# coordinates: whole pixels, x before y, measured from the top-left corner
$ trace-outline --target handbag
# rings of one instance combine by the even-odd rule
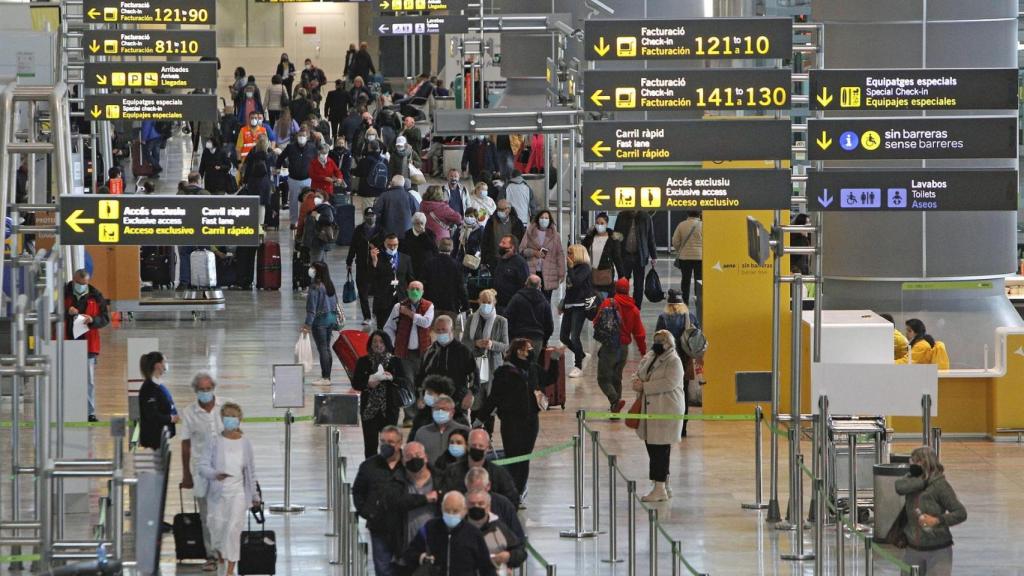
[[[592,286],[609,286],[613,284],[614,278],[614,271],[611,269],[592,269]]]
[[[303,365],[305,372],[312,372],[314,364],[311,339],[309,332],[303,332],[294,346],[295,363]]]
[[[462,265],[466,268],[472,270],[478,270],[481,262],[481,260],[479,256],[472,254],[465,254],[462,261]]]
[[[351,273],[349,273],[346,281],[343,287],[342,301],[347,304],[348,303],[355,302],[358,298],[355,284],[352,277]]]
[[[410,391],[407,387],[393,380],[388,383],[391,396],[391,403],[399,406],[402,408],[407,408],[411,406],[416,402],[416,398],[412,391]]]
[[[694,379],[690,384],[687,391],[687,404],[691,407],[703,407],[703,387],[705,383],[703,368],[702,364],[694,363]]]
[[[628,414],[639,414],[643,413],[643,396],[641,392],[634,401],[628,411]],[[632,429],[638,429],[641,421],[638,419],[625,418],[624,422],[626,426]]]
[[[412,184],[417,186],[426,184],[426,179],[423,172],[418,168],[410,163],[409,167],[409,171],[410,179]]]

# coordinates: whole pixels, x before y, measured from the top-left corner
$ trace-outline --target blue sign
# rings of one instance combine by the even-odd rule
[[[881,189],[877,188],[842,188],[840,196],[840,204],[841,208],[861,209],[874,208],[880,208],[882,200]]]
[[[889,188],[887,192],[887,207],[895,209],[905,209],[908,205],[908,197],[906,188]]]
[[[840,137],[840,146],[847,151],[851,151],[857,148],[859,144],[859,137],[857,133],[852,131],[846,131]]]

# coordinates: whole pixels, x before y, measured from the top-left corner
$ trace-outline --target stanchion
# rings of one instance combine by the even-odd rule
[[[818,436],[820,432],[820,428],[819,423],[820,419],[820,415],[812,414],[811,441],[812,464],[811,468],[812,474],[811,480],[812,492],[809,504],[807,520],[808,525],[814,524],[817,510],[817,500],[820,494],[814,489],[814,480],[820,477],[820,472],[819,468],[820,462]]]
[[[682,563],[680,558],[681,544],[679,541],[673,541],[671,545],[672,555],[672,576],[682,576]]]
[[[330,491],[334,492],[333,528],[335,539],[335,557],[329,563],[333,565],[339,565],[343,563],[345,539],[345,526],[342,512],[343,490],[342,483],[337,474],[332,474],[335,481],[333,485],[328,487]],[[337,458],[328,466],[334,468],[336,473],[343,465],[343,458]]]
[[[294,420],[292,412],[289,408],[285,414],[284,420],[285,424],[285,447],[284,470],[284,500],[283,504],[269,506],[270,511],[281,513],[300,513],[305,510],[305,506],[296,505],[292,505],[290,501],[291,465],[291,427]]]
[[[856,459],[857,441],[856,434],[850,432],[847,436],[849,455],[849,482],[848,505],[851,529],[855,531],[859,531],[859,508],[857,494],[857,463]]]
[[[913,565],[911,566],[911,570],[910,572],[911,576],[920,576],[920,567],[917,565]]]
[[[335,452],[335,444],[333,440],[333,427],[325,426],[327,455],[326,462],[326,486],[330,488],[334,485],[334,466],[331,464],[336,461],[337,455]],[[333,509],[335,495],[333,490],[328,489],[326,505],[318,509],[328,511]],[[334,534],[325,534],[328,536],[334,536]]]
[[[794,503],[795,532],[794,533],[794,552],[791,554],[784,554],[780,557],[784,560],[797,561],[811,560],[815,558],[815,553],[805,551],[804,546],[804,523],[802,517],[802,478],[797,477],[793,483],[794,493],[791,498]],[[797,454],[797,461],[796,474],[802,474],[802,470],[804,463],[804,458],[802,454]]]
[[[768,508],[768,505],[762,501],[762,437],[763,411],[760,405],[755,405],[755,418],[754,422],[755,428],[755,502],[748,504],[743,504],[740,506],[744,509],[760,510]]]
[[[795,493],[794,482],[794,476],[790,468],[789,488],[790,492],[785,519],[781,520],[774,525],[774,528],[779,531],[792,531],[796,529],[796,522],[794,522],[794,507],[795,501],[793,497]],[[787,443],[789,444],[792,455],[793,436],[799,433],[798,429],[793,427],[791,422],[787,430]]]
[[[600,483],[599,479],[600,439],[600,435],[599,431],[594,430],[590,432],[592,451],[591,455],[592,459],[592,500],[591,504],[592,514],[592,531],[596,535],[600,534]]]
[[[814,576],[824,576],[825,525],[826,511],[824,488],[825,484],[823,479],[819,477],[814,482],[815,489],[817,496],[815,503],[815,551],[817,558],[814,568]]]
[[[657,576],[658,572],[658,534],[657,530],[658,524],[658,511],[654,508],[648,508],[649,540],[649,572],[650,576]]]
[[[580,449],[579,460],[581,464],[580,470],[581,474],[583,469],[582,464],[585,460],[585,439],[587,438],[586,419],[586,411],[581,409],[576,411],[577,423],[577,435],[580,439]],[[580,503],[584,509],[588,507],[581,497],[579,504]],[[574,501],[570,506],[570,509],[575,509],[578,503]]]
[[[608,455],[609,485],[609,504],[608,508],[609,512],[609,525],[608,529],[609,541],[609,557],[601,562],[615,564],[623,562],[623,559],[617,557],[617,455]]]
[[[551,565],[549,564],[546,569],[546,576],[556,576],[556,567],[555,565]]]
[[[865,576],[873,576],[873,555],[872,540],[868,538],[864,540],[865,550]]]
[[[573,530],[568,530],[560,532],[560,536],[564,538],[585,538],[594,537],[596,532],[584,530],[583,525],[584,521],[583,514],[584,484],[583,471],[584,463],[583,448],[584,442],[582,437],[578,435],[573,437],[574,459],[573,471],[574,483],[574,525]]]
[[[931,415],[932,399],[930,394],[924,394],[922,397],[922,409],[923,427],[922,432],[923,436],[922,441],[922,446],[931,446],[931,440],[930,435],[931,429]]]
[[[628,502],[627,511],[628,539],[628,549],[627,576],[636,576],[636,563],[637,549],[636,540],[637,536],[636,531],[636,517],[637,507],[636,482],[629,479],[627,482],[627,498]]]
[[[842,519],[841,514],[838,509],[838,501],[835,513],[836,517],[836,560],[837,564],[836,568],[836,576],[845,576],[845,526]]]
[[[942,432],[941,428],[937,427],[933,427],[931,432],[932,438],[932,445],[931,445],[936,456],[936,459],[940,461],[941,453],[941,440]]]

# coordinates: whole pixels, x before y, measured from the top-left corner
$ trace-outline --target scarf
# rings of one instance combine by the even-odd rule
[[[492,313],[489,317],[483,315],[483,314],[479,312],[472,315],[470,323],[470,329],[469,333],[473,340],[484,339],[490,340],[496,313]],[[484,321],[481,333],[477,333],[480,317],[484,317]]]
[[[378,386],[372,389],[367,389],[367,399],[363,409],[363,419],[373,419],[377,414],[384,415],[387,402],[387,382],[381,382]],[[370,362],[371,375],[377,371],[378,366],[383,366],[386,371],[393,355],[389,353],[378,354],[371,351],[367,354]]]

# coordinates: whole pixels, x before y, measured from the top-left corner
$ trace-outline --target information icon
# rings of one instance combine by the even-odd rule
[[[856,149],[859,144],[859,136],[854,131],[846,131],[840,137],[840,146],[846,151],[851,151]]]

